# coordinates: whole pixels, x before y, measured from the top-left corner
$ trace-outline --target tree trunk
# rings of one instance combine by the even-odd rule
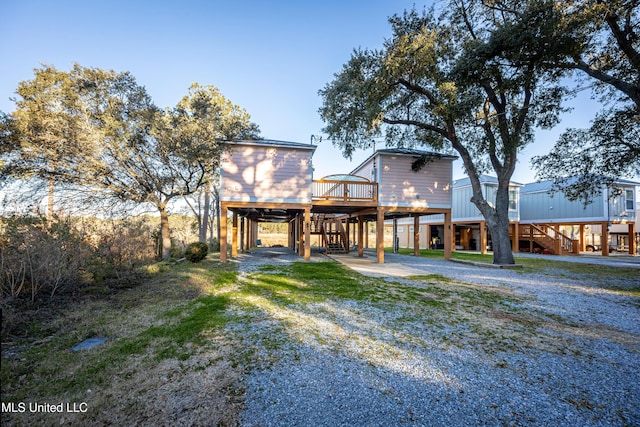
[[[495,218],[490,219],[492,220],[487,220],[487,226],[491,234],[492,242],[492,246],[494,257],[493,263],[496,264],[502,265],[515,263],[512,250],[512,246],[509,237],[509,226],[508,215],[506,221]]]
[[[487,226],[491,234],[493,254],[494,254],[494,264],[514,264],[515,262],[509,237],[509,180],[503,177],[499,182],[495,200],[488,201],[484,197],[479,179],[472,179],[473,196],[471,200],[482,214],[486,221]],[[491,207],[493,203],[495,207]]]
[[[215,200],[216,212],[216,216],[217,238],[219,244],[221,240],[221,236],[220,215],[220,200],[219,193],[217,189],[215,189],[214,192]]]
[[[165,260],[169,259],[171,256],[171,241],[168,214],[166,209],[166,205],[162,205],[158,207],[160,214],[161,231],[162,251],[162,259]]]
[[[204,189],[204,204],[202,216],[200,217],[199,230],[199,242],[203,243],[207,243],[207,235],[209,220],[209,215],[211,199],[211,192],[210,185],[206,185]]]

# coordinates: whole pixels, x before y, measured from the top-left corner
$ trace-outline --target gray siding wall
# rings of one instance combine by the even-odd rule
[[[595,197],[593,202],[585,207],[582,201],[568,201],[562,193],[537,192],[535,193],[520,193],[520,214],[521,222],[525,223],[532,222],[560,222],[608,220],[605,210],[605,206],[606,202],[603,197],[602,193]]]
[[[470,200],[473,194],[472,187],[454,188],[452,199],[453,199],[452,206],[452,218],[455,220],[462,220],[466,221],[475,220],[482,221],[482,214]]]

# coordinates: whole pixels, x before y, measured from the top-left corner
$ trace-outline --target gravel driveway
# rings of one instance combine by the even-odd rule
[[[429,321],[406,320],[401,308],[348,300],[328,301],[299,307],[293,316],[301,322],[289,319],[286,344],[268,356],[273,362],[253,370],[246,381],[246,401],[241,420],[243,426],[512,426],[640,426],[640,306],[638,298],[601,289],[583,278],[571,275],[562,276],[483,268],[444,261],[385,254],[387,264],[368,274],[384,273],[387,281],[413,287],[425,285],[394,272],[392,266],[409,266],[425,275],[437,274],[481,288],[485,287],[510,294],[523,313],[535,313],[536,319],[545,319],[526,341],[509,342],[506,338],[477,339],[464,321],[457,325]],[[284,251],[265,250],[239,257],[240,271],[252,272],[258,264],[300,261],[299,257]],[[270,321],[255,325],[260,335],[274,333]],[[640,270],[638,277],[630,279],[635,287],[640,285]],[[313,256],[314,261],[327,259]]]

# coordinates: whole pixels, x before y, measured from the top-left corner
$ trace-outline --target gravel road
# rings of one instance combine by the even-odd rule
[[[504,347],[474,336],[465,323],[450,325],[437,322],[403,320],[402,307],[345,300],[309,304],[288,315],[286,332],[273,327],[288,314],[273,315],[275,320],[255,324],[257,335],[284,333],[289,337],[277,350],[265,350],[265,360],[272,361],[252,370],[246,382],[246,401],[241,420],[243,426],[640,426],[640,304],[638,298],[604,290],[580,276],[566,274],[562,276],[494,269],[386,253],[384,272],[394,271],[392,265],[409,267],[425,274],[437,274],[476,286],[502,290],[513,295],[520,309],[547,321],[536,328],[530,343],[516,342]],[[299,257],[284,251],[265,250],[239,257],[240,270],[246,274],[260,264],[299,261]],[[417,287],[424,286],[411,279],[387,275],[387,280]],[[624,287],[640,285],[640,270],[638,277],[625,280]],[[508,342],[497,337],[496,343]],[[311,260],[327,260],[314,256]]]

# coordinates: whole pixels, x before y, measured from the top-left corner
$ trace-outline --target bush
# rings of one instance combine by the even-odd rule
[[[208,244],[200,242],[196,242],[190,244],[187,248],[185,254],[185,258],[193,263],[197,263],[203,260],[207,256],[208,250]]]

